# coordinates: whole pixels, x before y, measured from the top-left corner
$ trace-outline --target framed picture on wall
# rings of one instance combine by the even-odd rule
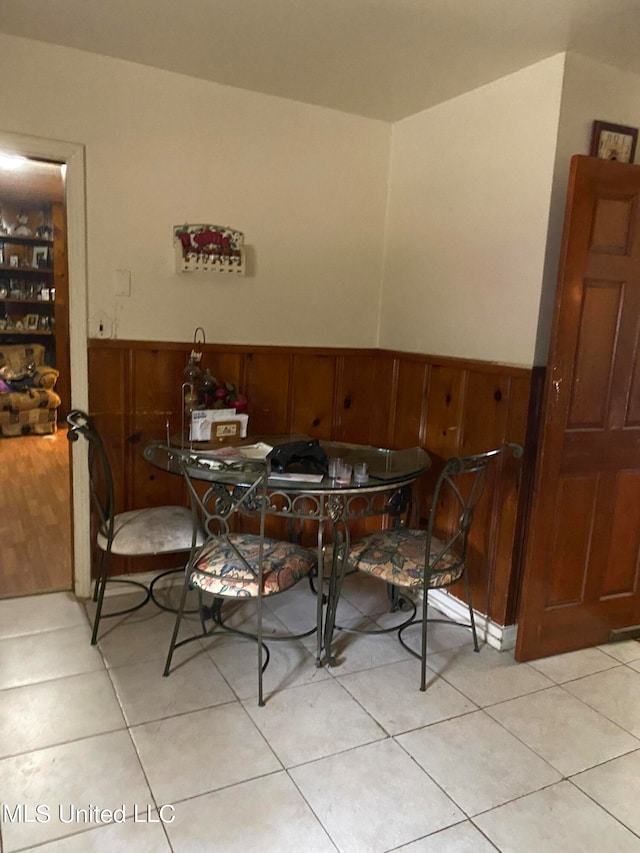
[[[634,163],[638,134],[639,129],[601,121],[593,121],[590,155],[602,159],[613,160],[625,163]]]

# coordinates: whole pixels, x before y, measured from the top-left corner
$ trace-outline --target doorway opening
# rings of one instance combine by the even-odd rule
[[[56,293],[49,306],[36,306],[30,313],[36,315],[49,313],[54,319],[55,336],[50,334],[49,349],[55,348],[56,369],[61,368],[59,377],[60,415],[58,423],[66,426],[65,416],[70,407],[86,408],[88,401],[87,344],[86,242],[85,158],[83,145],[9,133],[0,130],[0,152],[15,158],[27,158],[35,171],[54,163],[62,176],[62,201],[57,209],[65,214],[62,219],[55,219],[54,230],[59,227],[61,240],[53,239],[51,249],[64,248],[63,262],[53,263],[54,274],[64,274],[65,281],[55,281]],[[12,513],[12,523],[25,528],[25,517],[19,509],[18,491],[30,493],[30,511],[37,505],[38,498],[44,495],[65,511],[69,542],[65,586],[80,596],[86,596],[90,590],[89,563],[89,503],[86,458],[74,448],[70,459],[66,431],[56,430],[55,438],[40,435],[0,439],[0,450],[8,458],[2,460],[3,475],[0,479],[0,502],[9,503]],[[25,536],[17,553],[18,572],[23,580],[35,562],[47,565],[60,538],[41,537],[37,548],[35,537]],[[28,449],[28,440],[39,443],[39,450],[48,449],[41,457],[39,466],[24,460],[32,457]],[[25,594],[24,589],[13,589],[9,592],[0,587],[0,597]],[[22,475],[35,479],[35,485],[19,488]],[[23,331],[36,331],[33,317],[28,325],[23,319]],[[42,231],[32,236],[34,240],[50,236]],[[44,518],[51,521],[53,510],[45,511]],[[65,473],[60,476],[60,462],[64,458]],[[33,229],[33,223],[27,218],[26,227]],[[53,483],[63,484],[67,486],[61,485],[56,492]],[[60,297],[66,293],[66,307]],[[30,235],[22,234],[24,243]],[[3,546],[3,567],[6,551]],[[25,448],[24,457],[18,450]],[[0,191],[0,206],[4,200]]]
[[[4,557],[0,571],[0,597],[69,590],[73,587],[71,527],[70,460],[65,419],[70,407],[69,322],[64,165],[0,152],[0,389],[2,404],[0,414],[0,468],[3,472],[3,483],[0,493]]]

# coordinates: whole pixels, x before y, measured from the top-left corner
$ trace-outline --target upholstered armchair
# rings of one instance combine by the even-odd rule
[[[45,349],[43,345],[29,342],[24,344],[0,345],[0,436],[4,437],[37,434],[41,435],[55,433],[57,424],[57,410],[61,403],[61,399],[53,389],[59,373],[56,369],[45,364]]]

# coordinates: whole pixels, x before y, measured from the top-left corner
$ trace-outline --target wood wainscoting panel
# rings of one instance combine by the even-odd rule
[[[101,435],[108,452],[113,472],[115,497],[119,509],[129,508],[128,503],[129,496],[126,487],[128,452],[127,438],[129,427],[129,390],[131,371],[130,366],[132,350],[128,347],[100,348],[89,349],[89,400],[90,410],[99,425]]]
[[[459,453],[460,449],[467,376],[467,371],[435,364],[431,369],[425,442],[432,456],[437,455],[442,461]]]
[[[464,390],[464,401],[459,450],[460,455],[471,455],[498,447],[508,439],[507,430],[510,400],[510,377],[468,369]],[[474,606],[483,613],[490,613],[489,599],[493,576],[498,568],[498,556],[495,551],[498,541],[504,508],[502,504],[502,473],[505,462],[502,458],[496,467],[491,467],[485,494],[476,511],[468,545],[468,566]],[[462,589],[459,585],[458,590],[461,595]]]
[[[397,448],[424,445],[430,365],[422,360],[416,361],[406,358],[398,358],[398,368],[396,372],[395,395],[395,407],[393,425],[393,434],[392,447]]]
[[[377,444],[372,439],[372,420],[378,407],[384,409],[384,429],[388,426],[389,395],[392,383],[390,379],[385,383],[378,375],[378,362],[370,353],[348,357],[339,356],[337,360],[337,372],[336,405],[334,414],[335,440],[363,444]],[[387,433],[385,431],[381,447],[386,444]],[[392,372],[394,363],[390,362]]]
[[[399,359],[390,354],[378,352],[371,357],[374,363],[374,383],[372,395],[372,406],[369,412],[363,411],[364,418],[369,420],[369,444],[380,447],[393,447],[394,435],[394,426],[396,418],[396,403],[398,379]],[[350,360],[353,356],[350,354],[346,359]]]
[[[495,555],[494,570],[491,574],[488,593],[488,610],[498,624],[511,625],[516,623],[520,578],[520,572],[512,568],[520,566],[524,549],[524,536],[529,505],[533,463],[536,457],[536,448],[531,446],[531,436],[537,434],[539,403],[543,382],[540,378],[534,383],[535,368],[532,375],[509,377],[508,422],[505,427],[505,434],[524,448],[524,457],[519,459],[510,454],[503,460],[500,479],[500,493],[497,497],[497,514],[500,523],[495,535]],[[537,368],[538,376],[544,376],[544,368]]]
[[[128,475],[130,504],[126,509],[137,509],[159,504],[171,504],[176,502],[176,478],[151,468],[142,455],[144,448],[153,440],[166,437],[168,423],[170,436],[178,443],[182,427],[181,380],[189,352],[179,349],[167,351],[159,348],[134,350],[132,354],[129,387],[130,398],[129,413],[130,417],[126,439],[130,446]]]
[[[298,433],[307,434],[315,438],[328,440],[332,438],[333,416],[333,405],[335,394],[336,360],[335,355],[307,355],[298,353],[292,357],[291,392],[291,425],[290,432],[294,434]]]
[[[204,344],[202,368],[208,367],[217,379],[235,382],[249,401],[250,433],[256,435],[306,433],[320,438],[398,448],[421,445],[430,453],[434,466],[415,486],[413,524],[424,524],[428,516],[433,485],[444,460],[452,455],[482,452],[509,441],[525,444],[532,371],[503,365],[392,351]],[[150,440],[165,438],[167,418],[177,433],[180,422],[182,374],[191,348],[191,344],[92,340],[89,347],[90,404],[106,437],[118,486],[118,510],[176,501],[175,479],[149,469],[140,454]],[[471,544],[471,577],[475,608],[503,626],[517,611],[520,551],[527,505],[519,491],[523,478],[522,460],[505,459],[492,477],[476,519]]]
[[[285,434],[289,432],[290,408],[291,354],[287,351],[274,351],[270,348],[256,350],[245,354],[244,386],[242,390],[249,402],[249,409],[251,430],[253,434],[270,435]]]

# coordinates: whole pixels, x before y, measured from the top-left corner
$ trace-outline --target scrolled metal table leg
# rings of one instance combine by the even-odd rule
[[[339,530],[337,522],[334,528],[334,548],[332,562],[332,567],[329,585],[327,610],[325,619],[324,640],[324,646],[326,659],[329,666],[336,666],[336,660],[332,650],[333,635],[335,627],[336,614],[348,561],[348,557],[350,546],[350,535],[348,525],[341,521]]]

